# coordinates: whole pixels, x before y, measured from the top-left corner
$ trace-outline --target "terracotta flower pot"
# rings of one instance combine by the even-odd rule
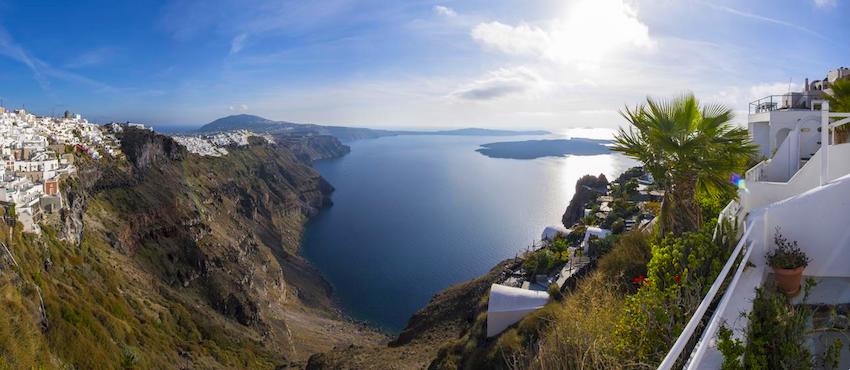
[[[778,287],[783,293],[789,296],[794,296],[799,293],[801,286],[801,280],[804,267],[800,267],[793,269],[772,268],[773,269],[775,275],[775,279]]]

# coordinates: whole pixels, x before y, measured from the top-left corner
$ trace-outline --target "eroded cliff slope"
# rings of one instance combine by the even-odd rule
[[[194,156],[168,138],[145,130],[126,129],[120,139],[128,159],[93,161],[80,157],[78,175],[62,183],[65,207],[40,237],[21,233],[19,227],[0,227],[0,237],[10,251],[0,250],[0,368],[67,368],[254,368],[303,367],[309,355],[353,342],[378,344],[385,339],[382,335],[347,321],[332,308],[329,285],[297,253],[304,222],[326,204],[332,188],[306,162],[318,156],[331,157],[347,153],[347,147],[328,141],[295,154],[285,143],[275,145],[259,142],[231,150],[229,155],[218,158]]]

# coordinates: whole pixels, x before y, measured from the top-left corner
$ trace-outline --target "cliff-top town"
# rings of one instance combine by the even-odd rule
[[[8,111],[0,106],[0,145],[5,166],[0,167],[0,206],[7,208],[14,207],[14,213],[27,232],[40,233],[38,224],[47,215],[56,213],[64,205],[60,189],[60,181],[76,171],[73,152],[76,151],[97,160],[104,156],[115,157],[122,156],[119,139],[113,134],[123,131],[125,124],[112,123],[102,126],[89,122],[78,114],[67,112],[61,117],[38,116],[21,109]],[[274,143],[272,136],[258,134],[244,130],[204,135],[179,135],[173,137],[176,141],[185,146],[189,152],[204,156],[221,156],[229,153],[225,147],[247,145],[250,136],[257,136]],[[142,124],[126,123],[128,127],[146,128]]]
[[[262,138],[271,143],[275,142],[271,135],[265,134],[259,134],[246,130],[236,130],[234,131],[222,132],[205,135],[176,135],[171,138],[187,148],[188,151],[202,156],[220,156],[228,154],[226,146],[243,146],[248,144],[249,138],[253,136]]]
[[[0,107],[0,147],[5,165],[0,168],[0,204],[7,209],[13,206],[18,220],[22,223],[25,231],[38,233],[40,229],[36,226],[45,214],[52,214],[62,208],[63,203],[60,191],[60,180],[75,172],[73,151],[78,151],[97,160],[104,155],[115,156],[121,155],[117,139],[105,128],[89,122],[78,115],[66,112],[62,118],[37,116],[22,109],[10,111]]]

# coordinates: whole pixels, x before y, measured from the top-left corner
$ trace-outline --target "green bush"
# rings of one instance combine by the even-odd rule
[[[592,237],[589,241],[588,256],[594,258],[598,258],[609,253],[615,246],[617,242],[619,235],[613,235],[613,234],[603,238],[598,238]]]
[[[562,298],[562,294],[561,293],[560,288],[557,284],[553,283],[548,286],[548,287],[547,291],[551,298],[556,300],[560,300]]]
[[[647,264],[653,255],[650,246],[650,238],[648,234],[637,231],[630,231],[630,232],[620,235],[610,253],[599,261],[599,269],[602,274],[607,277],[620,288],[633,288],[632,279],[641,276],[646,276],[647,272]]]
[[[729,251],[726,245],[715,244],[711,238],[711,225],[707,225],[702,231],[682,234],[679,238],[668,236],[652,245],[652,257],[647,266],[647,276],[635,278],[634,283],[638,289],[637,293],[627,298],[625,306],[625,312],[615,329],[619,341],[618,348],[623,356],[639,363],[658,364],[677,337],[728,258]]]
[[[582,241],[587,228],[586,226],[578,226],[573,228],[571,233],[566,236],[566,240],[568,245],[575,245]]]
[[[817,358],[808,350],[807,343],[808,325],[812,321],[813,313],[812,309],[804,305],[797,306],[791,305],[787,297],[770,288],[757,288],[752,310],[746,316],[749,321],[744,341],[733,337],[733,331],[724,326],[719,329],[718,348],[724,356],[723,370],[762,369],[812,369],[816,367],[837,368],[838,353],[843,345],[838,339],[827,345],[827,351],[823,358]],[[815,328],[814,330],[828,330],[831,328]],[[807,290],[812,286],[807,283]]]
[[[619,218],[611,224],[611,230],[614,234],[618,234],[622,233],[625,229],[625,221],[621,218]]]

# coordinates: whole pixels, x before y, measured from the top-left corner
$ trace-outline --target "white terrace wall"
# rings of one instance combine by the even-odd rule
[[[801,249],[813,259],[804,274],[808,276],[827,277],[850,277],[850,174],[833,182],[788,199],[773,204],[757,212],[764,217],[766,230],[766,248],[772,248],[772,236],[777,227],[781,228],[781,233],[790,240],[799,241]],[[754,250],[753,262],[759,265],[764,258],[763,254]]]
[[[808,276],[823,277],[846,277],[850,276],[850,214],[850,174],[822,187],[818,187],[807,192],[753,212],[746,223],[752,228],[749,237],[753,249],[749,259],[752,265],[745,268],[737,284],[731,287],[724,298],[730,300],[725,310],[716,312],[712,320],[719,320],[732,329],[737,339],[743,339],[748,321],[739,313],[751,311],[756,288],[762,285],[770,268],[766,265],[765,256],[766,252],[774,247],[773,238],[775,228],[779,226],[783,235],[790,239],[800,241],[800,247],[813,259],[804,274]],[[723,356],[717,349],[716,333],[705,333],[703,338],[710,338],[705,352],[700,361],[690,363],[687,369],[719,369],[723,361]]]
[[[746,213],[784,199],[803,193],[820,185],[820,166],[821,154],[819,150],[806,165],[802,168],[787,182],[748,181],[746,190],[740,192],[741,203]],[[830,164],[829,179],[836,179],[850,173],[850,144],[830,145]]]

